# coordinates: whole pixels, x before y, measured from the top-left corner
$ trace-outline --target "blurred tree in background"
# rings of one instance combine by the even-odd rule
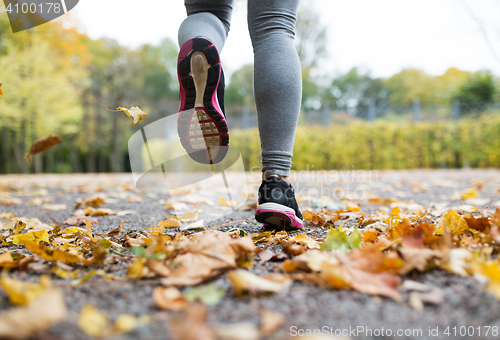
[[[470,74],[457,90],[454,98],[458,100],[465,108],[464,113],[468,113],[475,110],[483,111],[487,104],[493,102],[495,94],[495,81],[493,75],[488,71],[483,71]]]
[[[71,13],[60,20],[42,25],[33,29],[12,34],[4,7],[0,7],[0,80],[4,94],[0,99],[0,172],[62,172],[129,171],[127,144],[129,136],[140,129],[141,124],[130,126],[131,121],[121,112],[109,112],[105,108],[138,106],[149,114],[147,124],[165,116],[177,113],[179,97],[176,70],[178,47],[172,40],[165,39],[155,45],[144,45],[132,50],[111,39],[92,39],[79,31]],[[464,114],[484,110],[489,103],[500,101],[499,80],[488,71],[468,72],[451,68],[442,75],[434,76],[417,69],[408,68],[386,79],[373,77],[369,70],[356,67],[335,76],[327,74],[321,68],[328,55],[327,26],[321,23],[311,1],[302,1],[299,10],[296,29],[296,45],[302,68],[303,92],[302,108],[305,113],[328,107],[334,112],[346,113],[350,120],[371,119],[370,112],[390,112],[396,122],[417,101],[423,106],[450,106],[459,101]],[[245,65],[229,77],[225,97],[226,110],[231,123],[243,109],[254,110],[253,83],[253,65]],[[24,157],[33,141],[50,135],[69,135],[63,143],[44,153],[33,157],[33,164],[27,163]],[[313,123],[326,122],[315,116]],[[235,145],[243,143],[236,138],[232,140]],[[313,151],[304,153],[312,157]],[[397,107],[406,108],[400,112]],[[301,143],[299,134],[297,144]]]

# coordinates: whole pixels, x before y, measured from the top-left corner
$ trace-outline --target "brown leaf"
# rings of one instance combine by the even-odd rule
[[[464,216],[464,218],[466,221],[469,228],[482,232],[488,232],[489,229],[491,225],[491,222],[489,216],[483,216],[476,218],[471,214]]]
[[[88,207],[92,207],[96,208],[104,204],[104,199],[100,196],[94,196],[96,195],[88,197],[76,199],[76,202],[75,209],[82,209]]]
[[[31,256],[27,256],[20,254],[11,254],[10,250],[0,255],[0,267],[15,268],[20,268],[25,266],[34,260]]]
[[[223,270],[230,269],[237,267],[237,260],[241,257],[253,254],[255,247],[253,241],[248,237],[234,239],[226,234],[213,232],[199,235],[195,238],[189,241],[183,249],[184,253],[174,258],[170,263],[172,270],[171,274],[162,280],[162,284],[168,286],[172,285],[179,286],[194,285],[202,282],[218,274]]]
[[[181,316],[172,317],[170,323],[170,328],[174,339],[179,340],[217,340],[213,330],[209,325],[207,312],[204,306],[200,304],[191,304]]]
[[[64,224],[70,225],[74,225],[75,226],[85,224],[86,220],[88,220],[93,224],[99,223],[99,219],[89,216],[72,216],[64,221]]]
[[[119,227],[107,233],[107,236],[112,237],[120,235],[123,231],[123,221],[121,221]],[[93,223],[95,222],[90,222]],[[88,217],[87,219],[89,219]]]
[[[63,138],[67,136],[49,136],[44,138],[36,140],[32,145],[29,151],[26,155],[25,157],[31,162],[31,156],[37,154],[44,152],[50,149],[54,146],[58,144],[62,143]]]
[[[184,310],[188,305],[188,303],[184,297],[178,289],[174,287],[156,287],[153,292],[153,299],[155,303],[159,308],[167,310],[176,311]]]
[[[408,266],[408,271],[414,268],[422,272],[425,270],[429,261],[435,258],[439,257],[439,253],[431,249],[425,248],[407,248],[403,247],[398,249],[398,251],[402,257],[405,262],[405,266]]]
[[[259,257],[262,262],[275,261],[282,261],[286,259],[287,257],[286,255],[282,253],[278,253],[273,251],[268,248],[265,249],[257,253],[258,258]]]
[[[283,251],[287,254],[292,256],[296,256],[301,254],[305,252],[306,249],[305,246],[304,246],[290,242],[290,243],[285,244],[283,247]]]
[[[274,274],[282,276],[281,282],[276,282],[276,277],[274,281],[268,278],[260,277],[247,271],[242,269],[238,269],[230,272],[226,275],[232,283],[237,295],[241,297],[245,291],[252,294],[267,293],[277,293],[289,287],[292,281],[289,277],[282,274]]]

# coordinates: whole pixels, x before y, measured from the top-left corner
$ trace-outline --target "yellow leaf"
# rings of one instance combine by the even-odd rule
[[[128,279],[139,279],[149,274],[149,270],[147,266],[146,265],[146,259],[144,258],[136,258],[133,263],[129,265],[126,277],[127,276]]]
[[[29,303],[37,298],[43,291],[50,286],[50,278],[47,276],[41,276],[40,279],[40,283],[35,283],[25,282],[13,279],[7,277],[3,277],[0,279],[0,283],[7,294],[11,302],[15,304],[22,305]]]
[[[184,216],[180,217],[179,216],[179,220],[184,221],[182,222],[187,222],[192,221],[197,219],[199,208],[195,210],[197,211],[191,212],[187,212]]]
[[[470,188],[470,190],[461,194],[461,198],[464,199],[469,199],[476,198],[478,195],[477,191],[473,188]]]
[[[223,206],[231,206],[229,202],[224,198],[219,198],[219,204]]]
[[[93,237],[92,229],[91,228],[91,224],[89,220],[87,219],[85,222],[87,231],[86,234],[91,240],[93,242],[97,242],[98,240],[98,239]]]
[[[180,221],[175,218],[173,218],[171,217],[164,221],[159,221],[157,225],[158,227],[169,228],[177,227],[181,226],[181,225]]]
[[[463,218],[454,210],[450,210],[441,218],[436,227],[434,231],[434,235],[443,235],[445,227],[451,230],[454,235],[461,235],[468,227],[467,221]]]
[[[0,89],[0,95],[3,95],[3,91]],[[0,87],[1,87],[2,83],[0,83]]]
[[[128,117],[133,117],[133,123],[130,125],[134,125],[136,124],[140,121],[148,116],[148,114],[144,112],[138,107],[132,107],[129,109],[124,108],[122,107],[118,107],[117,110],[120,110],[126,113]]]
[[[36,231],[23,234],[15,235],[12,236],[12,243],[15,244],[27,245],[28,244],[37,244],[41,241],[49,242],[49,236],[47,231],[45,230],[38,230],[40,231]]]
[[[485,276],[489,279],[488,285],[486,286],[486,290],[496,297],[498,299],[500,299],[500,267],[498,262],[481,262],[477,267],[477,271],[481,274]]]
[[[52,261],[60,261],[64,263],[75,263],[82,262],[85,260],[77,254],[72,253],[68,251],[64,251],[59,249],[45,246],[41,244],[29,243],[24,246],[34,254],[39,256],[44,259]]]
[[[8,218],[15,217],[16,215],[12,213],[0,213],[0,219],[4,218]]]
[[[150,318],[147,316],[143,316],[139,318],[126,314],[122,314],[118,316],[113,325],[109,322],[108,316],[104,313],[101,313],[95,306],[88,304],[82,308],[78,322],[79,328],[88,334],[97,337],[105,337],[117,334],[128,332],[138,327],[146,324],[150,322]]]
[[[135,317],[131,315],[125,314],[120,314],[115,321],[114,328],[118,333],[125,333],[130,331],[134,329],[140,325],[140,324],[139,320]]]
[[[61,278],[66,279],[74,279],[78,278],[79,272],[79,270],[71,271],[67,271],[59,267],[53,267],[52,270],[52,272]]]
[[[99,336],[104,335],[104,333],[109,326],[108,316],[102,313],[93,305],[87,304],[82,308],[78,322],[79,328],[86,333],[93,336]]]
[[[320,247],[317,241],[316,241],[305,234],[300,234],[290,238],[290,241],[305,245],[310,249],[320,249]]]
[[[12,308],[3,311],[0,315],[0,339],[31,339],[35,338],[44,330],[48,328],[55,323],[64,320],[67,315],[67,310],[64,301],[64,296],[60,289],[50,288],[41,294],[38,298],[28,305]]]

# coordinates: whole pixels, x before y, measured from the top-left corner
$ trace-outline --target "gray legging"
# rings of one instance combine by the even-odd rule
[[[258,117],[259,131],[261,143],[262,171],[266,174],[273,174],[288,176],[291,165],[291,160],[297,122],[299,115],[302,91],[300,62],[294,44],[295,26],[297,9],[299,0],[248,0],[248,25],[254,51],[254,94]],[[180,46],[190,39],[197,37],[203,37],[212,41],[220,52],[224,45],[230,26],[233,0],[184,0],[188,16],[180,26],[178,36]]]

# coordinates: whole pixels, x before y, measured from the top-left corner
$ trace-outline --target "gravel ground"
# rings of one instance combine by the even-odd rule
[[[497,326],[500,333],[500,301],[483,291],[484,285],[472,277],[461,277],[436,270],[422,274],[413,272],[402,278],[418,281],[444,290],[446,294],[444,302],[438,305],[426,305],[423,311],[417,311],[410,307],[407,294],[403,292],[403,303],[398,303],[386,298],[372,296],[349,290],[329,290],[297,281],[285,292],[266,296],[237,298],[229,281],[224,274],[211,280],[216,286],[225,290],[225,296],[218,305],[208,307],[210,324],[214,326],[241,322],[260,323],[259,310],[264,308],[284,314],[287,322],[268,339],[291,339],[301,330],[327,329],[348,330],[357,329],[361,332],[346,334],[353,339],[439,339],[460,338],[460,326],[474,327],[475,335],[462,338],[499,338],[491,333],[485,337],[486,326]],[[372,197],[389,198],[408,203],[416,203],[429,207],[443,208],[473,203],[479,207],[493,207],[500,199],[500,170],[414,170],[372,172],[369,179],[360,172],[321,172],[295,173],[294,180],[296,190],[304,200],[301,206],[309,205],[306,195],[313,196],[315,190],[326,190],[341,203],[348,199],[360,203],[363,211],[369,213],[380,207],[366,203]],[[42,210],[39,206],[26,205],[0,206],[0,212],[14,213],[18,216],[37,217],[43,222],[59,225],[74,212],[73,206],[76,199],[91,194],[100,188],[113,199],[104,206],[115,210],[136,210],[134,214],[123,216],[101,216],[98,232],[113,230],[123,220],[124,231],[146,229],[167,217],[166,209],[160,203],[161,199],[168,201],[168,195],[146,194],[142,203],[128,203],[119,196],[133,185],[130,174],[115,175],[15,176],[0,176],[1,189],[7,189],[25,202],[30,201],[41,188],[48,190],[46,197],[54,198],[51,204],[62,203],[68,205],[68,209],[59,211]],[[70,314],[67,321],[55,325],[42,335],[41,339],[89,339],[77,326],[79,312],[85,304],[93,304],[114,319],[120,314],[149,315],[152,319],[151,323],[119,336],[114,339],[169,339],[169,319],[179,313],[161,311],[155,307],[151,292],[158,284],[157,280],[109,282],[101,278],[93,278],[75,287],[70,286],[70,280],[64,280],[52,275],[54,285],[62,287]],[[226,231],[237,226],[251,233],[263,231],[261,225],[253,219],[253,211],[235,211],[217,220],[209,222],[207,226],[218,226],[232,221],[246,220],[250,223],[236,223],[220,228]],[[277,270],[281,262],[261,262],[257,257],[250,271],[260,275]],[[480,201],[463,201],[459,194],[474,186],[478,187]],[[30,281],[38,281],[38,275],[31,272],[12,272],[14,278]],[[325,237],[323,228],[308,226],[305,231],[310,236]],[[4,292],[0,290],[0,310],[13,307]],[[121,263],[114,268],[116,275],[123,276],[126,270],[126,263]],[[258,185],[258,176],[249,173],[249,182],[253,189]],[[412,335],[395,336],[399,328]],[[386,335],[375,336],[383,327]],[[443,334],[448,326],[451,334]],[[393,332],[392,337],[387,334],[388,328]],[[457,337],[453,332],[456,325]],[[75,192],[77,186],[82,192]],[[368,328],[374,332],[371,337]]]

